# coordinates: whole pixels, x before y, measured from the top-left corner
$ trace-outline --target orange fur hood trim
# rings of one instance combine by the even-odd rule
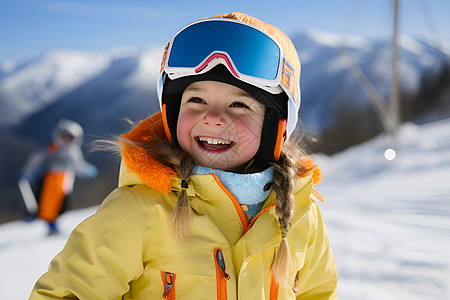
[[[121,172],[135,173],[140,179],[142,183],[161,192],[166,194],[170,192],[171,188],[171,178],[178,175],[173,169],[161,163],[150,155],[145,146],[153,146],[159,143],[169,143],[165,135],[162,118],[162,114],[158,112],[147,119],[142,121],[128,133],[122,136],[122,152],[123,160],[127,170]],[[304,157],[297,162],[303,171],[297,176],[303,177],[312,172],[314,184],[319,184],[322,176],[320,170],[310,157]]]
[[[150,155],[146,150],[145,146],[155,145],[162,142],[169,143],[164,132],[162,116],[160,112],[153,115],[147,119],[142,121],[128,133],[122,136],[122,152],[123,160],[128,170],[126,172],[133,172],[139,176],[143,183],[165,194],[169,193],[171,189],[171,178],[178,175],[173,169],[161,163]],[[130,143],[126,140],[134,142]]]
[[[311,172],[313,173],[313,181],[316,185],[320,184],[322,179],[322,175],[321,171],[311,158],[307,157],[302,157],[298,162],[298,163],[304,170],[303,172],[299,174],[299,177],[302,177],[307,174]]]

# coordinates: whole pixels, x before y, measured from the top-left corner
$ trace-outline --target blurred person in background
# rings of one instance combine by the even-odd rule
[[[68,199],[73,190],[76,175],[83,178],[95,178],[98,172],[96,167],[85,160],[81,147],[83,140],[84,134],[82,126],[76,122],[64,118],[59,120],[52,133],[52,142],[46,147],[31,154],[23,169],[18,184],[28,215],[28,220],[33,220],[37,217],[47,222],[49,229],[49,235],[53,235],[59,233],[59,229],[56,221],[60,214],[66,210],[68,205]],[[33,193],[32,186],[36,187]]]

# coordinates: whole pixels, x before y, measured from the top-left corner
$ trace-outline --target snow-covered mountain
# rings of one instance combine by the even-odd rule
[[[88,123],[98,124],[102,121],[109,120],[116,120],[121,117],[128,117],[127,112],[134,111],[151,107],[149,96],[154,92],[155,83],[160,61],[160,51],[130,48],[112,50],[106,53],[86,53],[71,51],[55,50],[15,67],[4,67],[0,75],[0,110],[5,113],[5,117],[0,120],[0,131],[10,130],[25,134],[34,132],[36,137],[45,135],[59,117],[63,116]],[[34,123],[34,120],[45,120],[45,123]],[[27,131],[26,127],[34,127],[33,131]],[[20,128],[25,128],[23,133]]]
[[[94,76],[105,69],[111,60],[107,55],[84,53],[78,53],[74,51],[52,51],[22,65],[14,67],[4,63],[0,88],[2,101],[1,106],[2,112],[7,112],[0,122],[0,126],[14,125],[20,123],[24,118],[41,110],[45,107],[52,104],[60,98],[74,89],[88,81]]]
[[[104,53],[86,53],[74,51],[58,50],[52,51],[20,64],[5,62],[0,65],[0,110],[3,116],[0,120],[0,132],[12,128],[17,129],[32,125],[27,119],[47,119],[49,124],[41,124],[35,130],[44,131],[51,126],[47,110],[51,110],[57,117],[69,114],[73,119],[84,120],[89,123],[96,119],[109,120],[123,116],[122,111],[140,111],[142,107],[133,108],[142,104],[144,109],[155,110],[155,89],[162,49],[145,49],[127,48],[117,49]],[[368,96],[350,71],[353,65],[359,68],[381,98],[388,99],[390,88],[390,68],[391,50],[390,41],[380,40],[371,41],[358,37],[342,37],[314,30],[292,36],[302,62],[302,73],[301,77],[302,99],[301,117],[307,130],[320,134],[337,124],[343,117],[335,111],[347,113],[367,113],[369,106]],[[402,90],[407,94],[417,94],[421,88],[424,80],[440,76],[449,65],[449,46],[439,48],[403,35],[400,41],[400,62],[399,71]],[[49,108],[53,106],[58,106],[57,110]],[[135,118],[136,114],[132,114],[128,117]]]
[[[347,300],[398,300],[402,299],[417,300],[442,300],[450,297],[450,195],[450,184],[446,179],[450,173],[450,119],[423,125],[405,124],[400,131],[400,146],[396,160],[387,161],[382,154],[390,142],[382,135],[366,143],[356,146],[330,157],[321,155],[314,158],[324,174],[323,183],[317,187],[327,200],[320,205],[329,234],[332,249],[335,253],[339,276],[338,297]],[[63,235],[46,237],[46,224],[40,221],[28,223],[18,221],[0,225],[0,287],[3,299],[18,300],[27,299],[36,280],[46,271],[51,259],[62,249],[71,230],[80,222],[95,212],[95,207],[69,212],[60,218]]]
[[[378,133],[382,128],[382,124],[371,107],[369,98],[379,98],[388,101],[390,92],[391,66],[391,40],[369,40],[355,36],[343,37],[312,30],[292,37],[299,52],[302,63],[301,85],[302,89],[302,106],[300,115],[308,131],[317,133],[331,144],[340,142],[345,145],[346,136],[354,136],[353,143],[364,140]],[[402,97],[403,120],[416,120],[420,118],[430,121],[450,115],[450,100],[448,96],[450,83],[449,76],[450,64],[449,45],[434,46],[403,35],[399,40],[399,62],[398,71]],[[438,100],[424,91],[432,81],[439,90],[438,83],[442,76],[446,78],[445,88],[439,87],[447,92],[446,100]],[[436,111],[436,101],[446,102],[441,108],[440,114],[430,117],[430,111]],[[423,110],[418,111],[417,106]]]
[[[9,209],[17,208],[18,196],[15,183],[25,160],[30,151],[49,142],[51,129],[61,117],[78,121],[85,129],[86,141],[122,133],[130,128],[123,119],[139,120],[158,110],[156,91],[156,79],[159,71],[162,49],[143,49],[130,47],[101,53],[87,53],[64,50],[55,50],[23,62],[0,62],[0,180],[1,197],[0,204],[9,215]],[[305,130],[321,140],[318,149],[327,153],[333,153],[374,136],[382,130],[382,126],[369,103],[367,94],[363,90],[350,69],[360,70],[378,97],[388,99],[390,85],[390,42],[365,40],[359,37],[340,37],[317,31],[309,31],[292,37],[302,62],[301,86],[302,90],[302,105],[299,114]],[[449,48],[433,46],[411,38],[403,37],[400,43],[400,80],[404,96],[403,113],[406,120],[435,120],[450,115],[450,87]],[[101,164],[100,158],[92,157],[94,164]]]

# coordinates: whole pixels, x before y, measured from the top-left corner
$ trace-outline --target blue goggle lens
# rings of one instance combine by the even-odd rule
[[[196,23],[187,27],[177,34],[173,41],[171,50],[167,66],[175,68],[181,67],[188,68],[195,68],[207,57],[216,51],[222,51],[227,53],[232,60],[238,72],[242,74],[255,77],[269,80],[273,80],[277,77],[279,69],[281,52],[277,44],[268,36],[264,33],[254,28],[235,22],[215,20]]]

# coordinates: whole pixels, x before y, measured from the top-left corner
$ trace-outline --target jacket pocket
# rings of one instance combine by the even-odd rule
[[[175,288],[175,284],[176,274],[168,272],[161,271],[161,277],[163,282],[164,288],[163,298],[167,300],[174,300],[176,299]]]
[[[227,282],[230,278],[230,277],[226,272],[225,261],[223,255],[223,254],[220,248],[216,248],[214,252],[214,256],[216,269],[217,294],[217,299],[220,300],[226,300],[227,298]]]

